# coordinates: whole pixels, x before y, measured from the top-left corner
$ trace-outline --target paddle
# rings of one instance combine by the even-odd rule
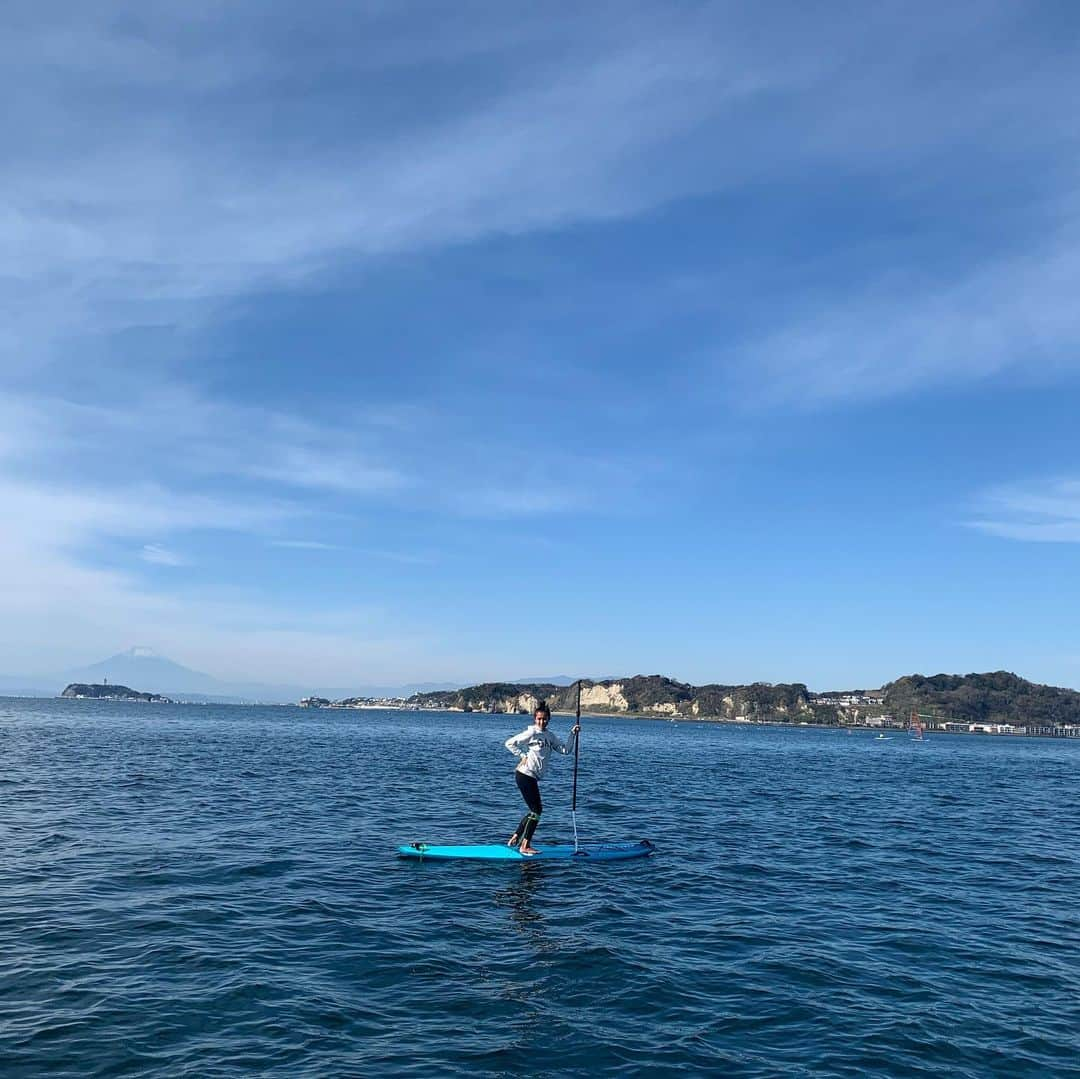
[[[580,735],[579,733],[575,738],[574,768],[573,781],[572,806],[572,812],[576,812],[576,796],[579,754],[578,748]],[[577,686],[576,709],[576,725],[580,727],[581,709],[581,681],[578,679]]]
[[[579,846],[576,819],[576,799],[579,753],[580,731],[575,737],[574,765],[572,799],[572,819],[574,834],[575,853],[578,853]],[[576,726],[580,726],[581,710],[581,679],[577,683],[576,712]]]

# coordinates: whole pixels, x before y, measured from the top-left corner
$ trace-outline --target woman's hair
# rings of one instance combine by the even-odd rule
[[[534,715],[538,713],[542,713],[550,719],[550,709],[545,700],[539,701],[534,710]]]

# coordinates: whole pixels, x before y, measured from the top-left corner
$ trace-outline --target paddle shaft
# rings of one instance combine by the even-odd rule
[[[572,812],[576,812],[576,798],[579,752],[580,731],[575,736],[574,766],[572,800]],[[580,727],[581,707],[581,681],[579,680],[577,684],[576,725]]]

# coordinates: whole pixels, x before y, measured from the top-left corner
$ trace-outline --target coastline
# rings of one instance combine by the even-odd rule
[[[817,730],[853,733],[886,733],[886,740],[896,737],[911,739],[909,728],[872,726],[853,724],[830,724],[805,721],[788,722],[779,720],[738,720],[709,716],[658,715],[641,712],[587,712],[582,710],[581,719],[627,719],[684,724],[722,725],[741,728],[758,727]],[[1033,733],[1027,730],[1011,732],[998,732],[983,730],[949,730],[927,729],[923,740],[944,736],[1011,738],[1036,738],[1060,741],[1080,740],[1080,735]],[[420,712],[436,712],[455,711],[462,714],[483,715],[515,715],[528,719],[528,713],[496,713],[477,711],[468,712],[458,709],[421,709]],[[552,709],[552,716],[576,718],[576,713]]]
[[[147,703],[202,707],[243,708],[261,707],[341,712],[388,711],[513,717],[517,720],[528,720],[528,713],[513,712],[492,712],[454,708],[429,708],[387,703],[383,704],[370,703],[346,705],[332,704],[315,706],[284,702],[219,702],[193,701],[157,696],[90,696],[76,695],[36,696],[3,694],[0,699],[14,700],[63,700],[100,701],[112,703]],[[886,734],[886,740],[894,738],[912,740],[907,727],[884,727],[877,725],[822,723],[800,720],[793,722],[774,719],[729,719],[718,716],[659,715],[638,711],[616,712],[598,712],[582,710],[582,720],[623,719],[682,724],[719,725],[734,727],[772,728],[794,730],[817,730],[851,733]],[[1006,731],[961,729],[948,730],[927,728],[923,741],[943,736],[1007,738],[1035,738],[1056,741],[1080,741],[1080,730],[1073,727],[1057,729],[1063,733],[1026,728]],[[555,708],[553,716],[574,719],[575,712]]]

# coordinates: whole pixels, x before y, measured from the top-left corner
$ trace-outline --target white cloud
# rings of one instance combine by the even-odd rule
[[[336,551],[344,551],[350,555],[416,566],[433,564],[436,560],[434,556],[420,553],[365,547],[350,546],[311,540],[272,540],[270,546],[286,549],[323,552]]]
[[[886,287],[858,294],[808,313],[769,336],[744,348],[738,355],[739,373],[753,400],[815,406],[831,402],[849,402],[885,397],[924,387],[986,378],[1007,370],[1052,369],[1080,364],[1080,258],[1077,254],[1078,223],[1066,216],[1041,240],[1037,249],[969,270],[959,280],[946,284],[930,279],[893,275]]]
[[[202,20],[179,20],[163,6],[131,6],[138,32],[119,17],[108,23],[72,5],[64,18],[23,19],[8,28],[0,57],[27,108],[12,112],[7,142],[21,147],[0,180],[10,272],[2,292],[8,365],[41,362],[66,338],[153,323],[174,326],[200,324],[223,298],[272,284],[293,284],[347,257],[409,250],[639,213],[678,197],[826,169],[893,171],[990,133],[1018,144],[1068,135],[1067,120],[1044,102],[1068,99],[1061,70],[1052,63],[1002,71],[972,63],[968,86],[943,88],[926,78],[928,35],[904,8],[881,7],[850,21],[790,11],[763,31],[759,18],[728,6],[677,12],[656,4],[626,4],[617,19],[584,13],[541,18],[480,5],[469,20],[429,12],[400,19],[391,7],[344,12],[319,5],[303,23],[312,52],[296,51],[290,10],[208,7]],[[935,19],[933,48],[997,56],[1016,16],[1007,6],[983,5],[976,24],[964,12]],[[477,73],[440,99],[438,80],[467,58]],[[327,79],[323,94],[308,98],[289,82]],[[405,107],[425,87],[432,95],[425,107]]]
[[[186,558],[174,551],[157,544],[145,544],[140,551],[140,558],[147,563],[171,567],[179,567],[189,564]]]
[[[589,509],[591,493],[602,489],[627,501],[642,478],[653,475],[656,466],[644,460],[613,459],[601,451],[575,453],[551,444],[541,450],[482,436],[465,420],[431,415],[417,405],[407,410],[410,423],[387,422],[385,413],[356,411],[348,428],[280,411],[212,400],[179,382],[113,388],[109,407],[46,397],[10,395],[0,407],[0,423],[10,418],[9,470],[64,476],[67,487],[76,479],[110,475],[121,487],[144,488],[148,503],[160,504],[177,495],[183,508],[200,505],[190,490],[217,489],[210,505],[219,510],[232,504],[234,515],[257,505],[264,521],[310,514],[353,513],[390,504],[470,516],[528,516]]]
[[[305,540],[273,540],[271,546],[290,549],[321,551],[328,551],[341,549],[339,545],[327,543],[321,541]]]
[[[296,487],[332,490],[349,493],[365,494],[389,491],[405,486],[408,481],[402,473],[392,468],[377,466],[347,453],[293,446],[273,449],[267,463],[252,463],[238,466],[238,470],[250,476]]]
[[[73,547],[95,536],[144,537],[170,532],[206,529],[228,531],[264,531],[299,511],[280,502],[182,493],[154,484],[107,487],[77,486],[19,481],[0,477],[0,500],[9,512],[4,534],[43,542],[50,547]]]
[[[87,548],[109,538],[146,538],[176,530],[229,529],[244,532],[280,526],[280,507],[199,497],[187,499],[148,489],[84,488],[77,490],[0,480],[0,499],[8,515],[0,535],[0,626],[5,627],[3,673],[14,674],[56,670],[94,660],[134,639],[153,639],[162,652],[223,678],[334,684],[414,677],[413,655],[430,656],[432,671],[451,672],[458,663],[444,641],[400,624],[392,612],[316,596],[306,605],[221,586],[208,589],[189,584],[177,594],[154,587],[137,574],[94,566],[85,558]],[[175,564],[168,549],[149,541],[141,550],[153,563]]]
[[[138,563],[160,566],[192,565],[186,550],[208,533],[228,532],[282,548],[346,551],[353,561],[376,560],[410,566],[431,564],[429,553],[357,545],[346,549],[322,540],[289,537],[330,516],[338,527],[349,509],[256,494],[244,458],[259,454],[269,431],[276,450],[316,440],[329,461],[337,461],[333,447],[353,437],[282,414],[214,404],[176,386],[163,385],[142,407],[126,399],[104,408],[39,397],[7,398],[3,408],[9,439],[0,462],[0,502],[5,508],[5,526],[0,532],[0,620],[7,672],[58,669],[95,659],[96,641],[120,647],[132,639],[155,639],[164,651],[226,678],[319,680],[331,684],[415,677],[418,654],[432,677],[454,677],[468,662],[453,659],[452,643],[397,623],[397,614],[360,608],[344,597],[313,591],[300,604],[270,588],[264,596],[186,577],[182,593],[137,572]],[[138,560],[127,570],[105,568],[100,555],[117,541],[136,541]],[[429,473],[418,501],[437,513],[449,504],[449,494],[434,485],[444,474]],[[500,508],[534,513],[551,504],[545,503]],[[389,428],[395,436],[415,442],[414,432]],[[463,480],[482,482],[474,467]],[[354,499],[371,497],[371,492],[349,492]]]
[[[7,516],[0,534],[0,622],[20,629],[7,641],[23,640],[29,620],[40,623],[58,636],[71,632],[74,624],[96,618],[118,608],[130,608],[144,613],[170,605],[172,601],[149,593],[135,576],[94,566],[85,555],[88,550],[106,539],[146,539],[179,531],[217,530],[245,532],[276,527],[284,514],[281,505],[201,496],[185,496],[153,486],[97,488],[86,486],[72,487],[0,478],[0,498]],[[157,562],[171,552],[149,541],[142,552]]]
[[[267,109],[272,109],[282,64],[292,66],[291,43],[226,21],[209,54],[191,50],[183,29],[157,12],[141,38],[86,22],[74,13],[62,36],[43,23],[18,26],[7,38],[10,77],[28,81],[25,100],[39,103],[25,121],[27,134],[47,126],[50,139],[10,137],[24,146],[0,185],[7,211],[2,224],[15,270],[6,287],[8,364],[39,363],[64,336],[154,322],[191,325],[222,298],[275,282],[294,282],[351,253],[378,253],[455,242],[495,232],[542,228],[570,219],[621,215],[669,196],[633,166],[638,155],[685,131],[729,99],[751,93],[770,78],[789,78],[771,64],[768,77],[716,66],[703,43],[669,25],[645,47],[604,32],[591,54],[522,67],[510,52],[502,60],[513,77],[456,114],[433,108],[390,130],[372,129],[362,102],[341,89],[335,104],[354,113],[348,145],[336,133],[310,132],[303,153],[289,152],[298,131],[280,130],[278,142],[253,140],[228,95],[264,83]],[[95,123],[94,153],[80,152],[96,101],[86,90],[103,79],[113,92],[111,123]],[[20,57],[45,54],[56,62],[21,69]],[[444,60],[455,48],[452,35],[443,41]],[[677,191],[699,186],[686,173]],[[627,168],[637,173],[633,183],[618,182]],[[140,90],[153,90],[156,109]]]
[[[128,479],[158,475],[164,462],[193,481],[205,484],[208,479],[224,477],[254,479],[284,487],[362,495],[384,493],[408,486],[412,481],[405,471],[386,460],[395,443],[406,437],[409,430],[387,422],[382,412],[369,417],[357,409],[348,430],[281,411],[215,400],[178,381],[144,378],[110,386],[110,405],[76,402],[44,395],[9,395],[0,406],[0,420],[7,432],[0,439],[0,460],[40,462],[66,472],[78,464]]]
[[[460,513],[477,516],[532,516],[549,514],[566,513],[581,507],[580,492],[576,483],[563,489],[519,487],[465,489],[450,495],[450,502]]]
[[[976,501],[975,515],[965,523],[970,527],[1003,538],[1032,542],[1080,542],[1080,479],[1058,478],[1028,484],[1004,485],[986,491]]]

